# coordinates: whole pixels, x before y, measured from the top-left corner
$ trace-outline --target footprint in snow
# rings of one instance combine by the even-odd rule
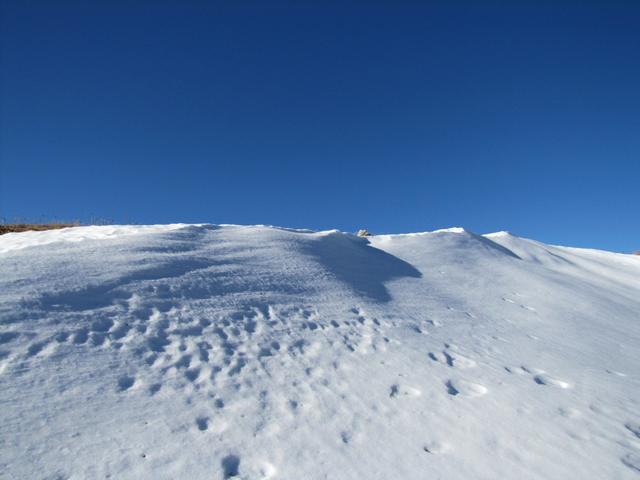
[[[446,348],[441,352],[429,352],[428,356],[431,360],[448,365],[449,367],[453,367],[463,369],[473,368],[477,366],[476,362],[472,359],[455,352],[448,348]]]
[[[0,333],[0,344],[3,344],[8,343],[14,340],[20,336],[20,332],[19,332],[9,331],[11,332],[6,332]]]
[[[565,381],[544,373],[533,376],[533,378],[536,383],[540,385],[554,386],[562,389],[566,389],[571,388],[571,384]]]
[[[628,454],[621,458],[622,463],[636,472],[640,473],[640,453],[634,452]]]
[[[582,415],[580,411],[578,409],[570,407],[559,407],[558,412],[564,417],[573,419],[574,418],[578,418]]]
[[[124,375],[119,378],[117,383],[118,385],[118,391],[125,391],[129,389],[133,386],[135,382],[135,378],[132,376]]]
[[[510,366],[505,366],[503,369],[509,373],[519,375],[527,375],[529,372],[523,368],[522,367]]]
[[[84,328],[77,330],[73,335],[73,343],[78,345],[86,343],[88,339],[88,330]]]
[[[535,383],[539,385],[552,386],[563,389],[569,389],[572,385],[568,382],[548,374],[543,370],[524,366],[516,367],[511,367],[507,366],[503,368],[509,373],[521,375],[531,375]]]
[[[275,467],[275,466],[268,462],[264,462],[260,468],[260,478],[265,480],[274,477],[277,471]]]
[[[154,395],[161,389],[162,385],[163,384],[157,383],[155,383],[149,386],[149,393],[152,397]]]
[[[421,390],[410,386],[394,384],[390,388],[390,392],[389,397],[393,398],[401,396],[412,397],[418,397],[422,395]]]
[[[206,431],[208,428],[209,418],[207,417],[199,417],[195,420],[198,430],[202,431]]]
[[[625,428],[632,433],[638,438],[640,438],[640,423],[632,422],[628,422],[625,424]]]
[[[448,394],[454,396],[460,395],[462,397],[466,397],[470,398],[484,396],[489,390],[483,385],[459,379],[449,379],[445,384]]]
[[[239,471],[240,459],[237,455],[228,455],[222,459],[221,464],[224,480],[236,477],[239,475]]]
[[[445,364],[447,364],[447,358],[440,352],[428,352],[428,357],[433,361]]]
[[[451,450],[451,445],[447,443],[436,440],[428,441],[423,445],[423,450],[428,453],[437,455],[446,453]]]
[[[37,342],[30,345],[28,349],[27,354],[28,357],[32,357],[38,355],[44,348],[49,343],[46,341],[40,341],[42,342]]]
[[[520,307],[527,310],[534,312],[538,311],[533,307],[523,304],[519,304]],[[503,297],[502,300],[508,303],[513,304],[518,304],[517,302],[509,298],[505,297]]]

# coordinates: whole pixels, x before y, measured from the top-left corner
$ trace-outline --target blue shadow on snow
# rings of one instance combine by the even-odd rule
[[[391,300],[391,295],[384,284],[389,281],[401,278],[422,278],[422,273],[409,263],[384,251],[371,246],[368,239],[342,233],[336,232],[319,238],[311,243],[305,248],[309,254],[338,279],[346,284],[355,292],[370,299],[381,302],[387,302]]]

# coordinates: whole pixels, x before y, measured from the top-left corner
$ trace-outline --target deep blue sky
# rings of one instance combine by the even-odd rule
[[[479,233],[505,229],[547,242],[629,251],[640,248],[640,2],[349,2],[81,1],[1,0],[0,115],[0,218],[33,220],[105,218],[118,223],[192,222],[276,224],[293,227],[355,229],[363,226],[375,232],[419,231],[461,225]]]

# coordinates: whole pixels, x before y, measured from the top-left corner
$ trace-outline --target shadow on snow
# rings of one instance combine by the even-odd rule
[[[336,232],[322,237],[306,246],[305,250],[338,279],[346,284],[354,291],[373,300],[381,302],[387,302],[391,300],[391,295],[384,284],[389,281],[405,277],[414,278],[422,277],[421,272],[407,262],[379,249],[372,247],[367,239]]]

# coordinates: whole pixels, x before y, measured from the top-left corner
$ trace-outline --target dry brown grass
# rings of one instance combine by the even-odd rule
[[[79,222],[71,223],[48,223],[30,224],[26,223],[4,224],[0,224],[0,235],[8,233],[18,232],[33,231],[41,231],[54,229],[58,229],[77,226],[81,224]]]

